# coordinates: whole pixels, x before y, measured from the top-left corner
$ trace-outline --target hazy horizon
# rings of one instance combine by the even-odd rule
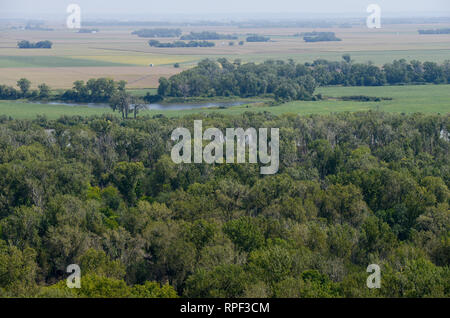
[[[182,0],[170,0],[159,2],[155,5],[153,1],[139,0],[117,1],[95,0],[42,0],[38,1],[26,0],[6,1],[0,0],[0,18],[23,19],[63,19],[67,17],[66,9],[69,4],[75,3],[80,5],[84,18],[112,19],[131,18],[141,19],[146,18],[179,16],[205,19],[218,18],[228,18],[228,19],[249,17],[254,18],[260,17],[289,18],[342,17],[359,17],[367,15],[366,9],[369,4],[375,3],[380,5],[383,15],[387,17],[428,16],[450,16],[450,2],[446,0],[430,0],[425,3],[420,0],[343,0],[338,3],[333,0],[302,1],[284,0],[275,1],[263,0],[229,0],[225,1],[195,0],[188,1]]]

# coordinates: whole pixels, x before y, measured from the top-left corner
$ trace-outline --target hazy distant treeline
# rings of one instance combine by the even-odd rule
[[[436,29],[422,30],[418,30],[418,33],[423,35],[432,34],[450,34],[450,28],[444,28],[442,29]]]
[[[214,42],[204,41],[191,41],[187,42],[181,41],[176,41],[172,43],[161,43],[160,41],[154,40],[150,40],[148,44],[152,47],[165,48],[183,48],[204,47],[214,47],[215,43]]]
[[[302,34],[305,42],[317,42],[336,41],[343,41],[339,38],[337,38],[334,32],[307,32]]]
[[[17,43],[18,48],[24,49],[28,49],[43,48],[48,49],[52,48],[53,43],[52,42],[47,40],[45,41],[40,41],[35,43],[24,40]]]
[[[181,36],[182,32],[181,29],[180,29],[158,28],[156,29],[143,29],[132,32],[132,34],[138,35],[140,37],[150,38],[159,37],[177,37]]]
[[[270,39],[270,37],[268,37],[261,35],[252,35],[246,38],[247,43],[248,42],[268,42]]]
[[[93,29],[85,28],[81,28],[83,29],[79,29],[78,33],[95,33],[99,32],[99,29],[97,28],[91,28]]]
[[[192,32],[189,34],[181,36],[180,40],[235,40],[239,38],[236,35],[220,34],[216,32],[212,32],[204,31],[202,32]]]

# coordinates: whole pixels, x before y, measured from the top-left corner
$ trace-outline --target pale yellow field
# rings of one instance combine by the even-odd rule
[[[82,80],[86,81],[91,78],[106,77],[112,78],[116,80],[124,80],[128,82],[127,88],[153,88],[158,86],[158,81],[161,76],[168,77],[181,71],[172,67],[143,67],[137,66],[135,67],[65,67],[43,68],[6,68],[0,69],[0,83],[13,86],[16,85],[17,80],[24,77],[29,79],[32,83],[34,88],[41,83],[46,83],[54,89],[64,89],[72,87],[75,80]]]
[[[135,55],[101,55],[79,56],[69,56],[72,58],[79,59],[83,59],[107,62],[115,63],[128,64],[147,66],[151,64],[155,66],[168,65],[172,65],[176,63],[182,63],[194,61],[197,58],[193,57],[183,57],[166,55],[146,54],[141,56]]]

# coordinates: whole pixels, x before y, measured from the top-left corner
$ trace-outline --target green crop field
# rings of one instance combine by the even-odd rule
[[[103,61],[72,58],[56,56],[0,56],[0,68],[23,68],[34,67],[32,68],[41,67],[92,67],[94,66],[99,67],[120,66],[127,65],[125,64]]]
[[[17,102],[13,101],[0,101],[0,116],[3,115],[9,116],[16,119],[32,119],[39,115],[44,115],[50,119],[55,119],[64,115],[71,116],[80,115],[87,116],[100,115],[106,113],[112,113],[112,110],[105,108],[94,108],[86,106],[75,106],[55,105]]]
[[[276,106],[269,106],[258,104],[253,104],[230,107],[226,109],[220,109],[216,108],[210,109],[175,110],[159,111],[154,110],[141,112],[141,115],[150,115],[163,114],[169,117],[181,116],[190,114],[218,112],[229,114],[237,114],[249,111],[259,112],[268,111],[276,114],[293,113],[305,115],[310,114],[324,114],[336,112],[373,110],[377,110],[389,112],[408,113],[420,112],[425,113],[450,113],[450,85],[418,85],[416,86],[394,86],[372,87],[326,87],[320,88],[316,91],[328,97],[359,95],[379,97],[389,97],[394,99],[377,102],[367,102],[341,101],[332,99],[314,102],[310,101],[295,101]],[[50,119],[55,119],[65,115],[69,116],[78,115],[88,116],[114,113],[109,108],[96,108],[85,106],[75,106],[53,105],[5,101],[0,101],[0,115],[5,115],[17,119],[31,119],[39,115],[44,115]],[[132,93],[140,95],[145,92],[136,90]]]
[[[377,65],[383,65],[397,59],[428,61],[432,61],[440,63],[450,59],[448,49],[443,50],[439,49],[425,49],[421,50],[379,50],[357,51],[347,50],[331,52],[318,51],[314,50],[303,50],[298,53],[268,53],[264,52],[257,54],[251,54],[239,56],[235,55],[220,55],[220,57],[224,57],[232,61],[236,59],[240,59],[244,62],[252,62],[261,63],[268,59],[277,60],[284,60],[291,59],[298,63],[302,63],[311,62],[317,59],[326,59],[332,61],[340,61],[343,54],[350,54],[353,61],[362,63],[371,62]],[[196,60],[189,62],[182,63],[181,65],[190,65],[199,61],[204,58],[218,59],[219,55],[206,55],[204,56],[198,56]]]
[[[336,97],[362,95],[378,97],[386,97],[393,99],[380,102],[359,103],[353,102],[344,102],[347,103],[353,103],[367,105],[371,108],[378,108],[383,111],[412,113],[410,112],[437,113],[450,113],[450,85],[410,85],[408,86],[393,86],[371,87],[327,87],[318,89],[316,93],[321,93],[326,96],[331,96]],[[296,104],[299,102],[294,102],[291,104]]]

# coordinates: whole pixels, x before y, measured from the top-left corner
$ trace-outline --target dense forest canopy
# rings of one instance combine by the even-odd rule
[[[0,116],[0,292],[0,296],[93,297],[372,297],[448,297],[450,293],[450,213],[449,115],[409,115],[368,112],[306,117],[249,112],[239,116],[214,114],[170,119],[163,116],[124,121],[114,116],[94,117],[63,117],[53,122],[41,116],[34,120],[15,120]],[[222,130],[228,127],[280,127],[280,171],[274,176],[260,176],[258,164],[174,164],[170,158],[170,133],[179,126],[192,129],[194,119],[202,119],[204,127],[216,127]],[[65,286],[66,266],[76,263],[82,267],[82,289],[70,290]],[[382,289],[371,290],[366,287],[367,264],[380,264],[382,271]]]
[[[285,96],[294,99],[306,99],[311,98],[316,87],[316,83],[313,77],[309,75],[306,69],[298,69],[292,64],[287,64],[283,62],[268,61],[261,64],[253,64],[255,63],[241,64],[232,63],[223,57],[216,62],[211,60],[204,60],[199,63],[197,67],[185,71],[168,79],[162,77],[159,82],[158,94],[162,96],[187,97],[196,96],[237,96],[246,97],[257,96],[271,93],[281,97]]]

